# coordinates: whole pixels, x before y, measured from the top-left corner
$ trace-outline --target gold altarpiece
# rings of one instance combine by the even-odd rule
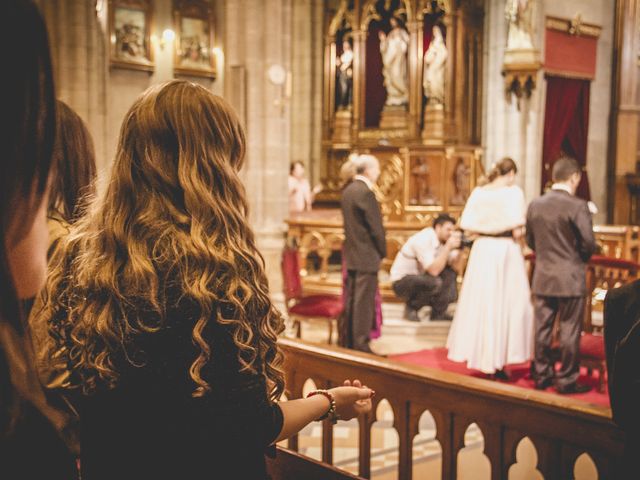
[[[293,215],[287,220],[289,241],[295,241],[299,248],[305,289],[312,292],[339,292],[341,288],[340,255],[344,237],[339,203],[342,184],[340,169],[350,152],[371,153],[380,159],[381,173],[376,192],[385,220],[388,254],[382,265],[380,279],[383,298],[394,299],[387,274],[395,255],[411,234],[428,225],[439,212],[447,212],[456,217],[461,213],[467,198],[482,173],[481,137],[483,0],[326,0],[324,27],[323,129],[321,175],[323,190],[317,197],[313,212]],[[404,32],[400,36],[406,40],[406,69],[408,94],[404,105],[386,109],[386,105],[378,105],[380,110],[372,115],[371,105],[380,102],[379,93],[371,85],[381,82],[381,53],[376,37],[382,30],[389,37],[392,17]],[[425,96],[424,62],[434,25],[440,28],[447,53],[441,102],[433,106]],[[593,229],[603,254],[640,261],[640,227],[597,226]],[[345,83],[344,70],[348,73],[349,95],[341,96],[340,82]],[[350,70],[342,67],[344,50],[351,50]]]
[[[322,160],[320,169],[323,191],[317,196],[313,212],[291,216],[289,220],[289,238],[296,241],[300,249],[305,287],[322,291],[339,287],[339,279],[329,274],[339,268],[339,254],[343,238],[341,214],[338,209],[342,184],[340,168],[351,152],[372,153],[381,161],[381,172],[376,193],[381,204],[388,236],[388,257],[383,263],[383,271],[388,269],[397,251],[410,235],[427,225],[440,212],[459,215],[482,170],[481,123],[483,0],[326,0],[325,5],[324,33],[323,120]],[[406,48],[403,60],[407,92],[401,105],[387,105],[391,93],[386,94],[381,32],[391,39],[393,26],[402,30],[399,34]],[[444,85],[438,102],[426,97],[424,58],[436,32],[439,28],[447,54],[442,76]]]

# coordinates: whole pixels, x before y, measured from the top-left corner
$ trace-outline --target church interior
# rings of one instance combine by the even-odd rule
[[[291,438],[279,442],[276,457],[266,459],[272,479],[315,479],[602,479],[613,478],[624,449],[626,434],[612,418],[604,340],[604,300],[608,291],[640,279],[640,1],[633,0],[37,0],[49,34],[56,96],[81,116],[94,140],[98,192],[109,188],[109,177],[128,109],[146,89],[177,78],[195,83],[230,102],[246,132],[246,161],[239,174],[247,193],[249,220],[259,252],[263,256],[271,300],[285,317],[285,328],[277,341],[284,356],[285,400],[303,397],[310,391],[341,385],[344,379],[359,378],[376,391],[371,412],[348,421],[311,423]],[[437,316],[432,305],[415,309],[413,319],[395,285],[394,262],[410,239],[446,213],[459,226],[469,200],[505,156],[515,161],[513,185],[520,188],[526,206],[556,186],[554,162],[568,156],[580,167],[574,195],[588,205],[597,250],[584,266],[585,293],[580,314],[579,381],[590,390],[563,395],[553,388],[537,388],[532,350],[522,362],[506,364],[506,380],[448,358],[448,339],[458,306],[454,300]],[[346,291],[351,267],[344,263],[350,245],[344,213],[345,165],[354,158],[377,158],[379,175],[371,188],[379,206],[387,246],[377,274],[376,324],[368,352],[347,347]],[[461,291],[475,242],[458,248],[462,267],[456,270],[455,289]],[[530,282],[541,254],[521,241],[518,248]],[[308,189],[302,197],[291,190],[295,168],[302,172],[293,180]]]

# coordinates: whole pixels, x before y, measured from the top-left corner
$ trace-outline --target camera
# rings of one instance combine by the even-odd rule
[[[463,232],[461,232],[460,247],[461,248],[471,248],[473,244],[474,240],[466,236],[465,236]]]

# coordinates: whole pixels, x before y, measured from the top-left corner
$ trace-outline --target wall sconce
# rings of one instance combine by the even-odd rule
[[[165,44],[172,42],[175,38],[175,32],[171,29],[165,29],[162,33],[159,43],[160,49],[164,50]]]

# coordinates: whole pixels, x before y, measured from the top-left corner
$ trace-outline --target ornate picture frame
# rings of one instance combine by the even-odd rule
[[[174,65],[174,74],[203,77],[216,79],[216,60],[213,53],[214,35],[214,18],[211,3],[205,0],[174,0],[174,21],[176,33]]]
[[[153,0],[109,0],[109,59],[111,67],[125,68],[150,72],[154,70],[153,48],[151,42],[151,36],[153,16]]]

